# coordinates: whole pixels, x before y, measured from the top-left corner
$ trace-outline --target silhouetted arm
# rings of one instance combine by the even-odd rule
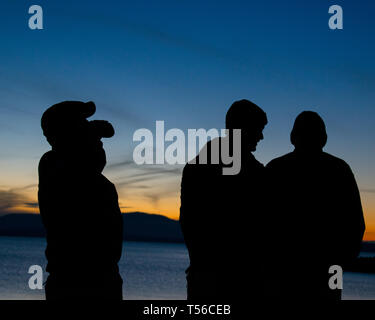
[[[185,243],[188,249],[190,255],[193,246],[192,241],[193,243],[192,234],[192,227],[194,218],[193,205],[192,207],[194,197],[193,182],[191,169],[188,164],[184,168],[182,177],[181,186],[181,191],[180,200],[181,198],[180,216],[179,220]]]
[[[344,258],[345,260],[349,259],[349,260],[357,257],[360,251],[360,248],[365,229],[365,224],[361,202],[359,190],[354,176],[349,166],[347,166],[346,169],[345,176],[344,174],[345,180],[344,187],[342,197],[343,205],[342,203],[344,223],[343,228],[345,240],[347,247],[343,252],[345,256]]]
[[[210,182],[208,180],[206,176],[209,169],[207,166],[193,164],[189,164],[185,166],[182,177],[181,188],[180,224],[184,237],[185,243],[188,249],[191,263],[195,261],[202,262],[202,252],[206,252],[208,255],[211,251],[211,242],[215,240],[212,234],[212,226],[209,225],[210,221],[210,203],[218,200],[209,196],[210,189],[208,186]]]

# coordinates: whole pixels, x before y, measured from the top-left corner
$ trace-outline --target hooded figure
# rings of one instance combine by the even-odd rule
[[[279,290],[284,299],[305,299],[309,300],[324,299],[341,299],[341,289],[332,290],[329,286],[329,278],[334,275],[329,273],[330,266],[337,265],[343,267],[358,256],[365,227],[359,191],[353,174],[348,164],[342,160],[322,151],[327,139],[325,124],[317,113],[309,111],[304,111],[296,118],[291,135],[291,142],[295,147],[294,151],[272,161],[266,166],[269,179],[270,193],[271,199],[270,218],[273,228],[271,232],[274,238],[272,250],[276,252],[273,263],[275,276],[279,278]]]
[[[114,130],[111,124],[105,121],[90,121],[86,119],[95,113],[95,106],[93,102],[66,101],[54,105],[45,111],[41,120],[42,131],[53,149],[43,155],[39,164],[39,189],[38,193],[40,212],[47,234],[46,258],[48,262],[46,271],[50,273],[45,287],[47,300],[60,299],[122,299],[122,281],[117,264],[122,254],[123,229],[122,216],[119,208],[116,188],[102,173],[106,163],[106,157],[101,138],[114,136]]]
[[[186,245],[189,251],[190,265],[187,271],[187,300],[202,301],[221,301],[228,302],[246,298],[243,293],[244,289],[252,297],[257,297],[260,290],[260,250],[261,239],[263,231],[263,225],[262,221],[264,166],[256,160],[252,153],[256,150],[257,143],[263,139],[263,130],[267,122],[267,117],[263,110],[253,103],[247,100],[241,100],[233,103],[226,114],[226,127],[229,131],[229,135],[223,138],[219,138],[209,141],[196,158],[184,167],[181,185],[181,197],[180,222]],[[240,155],[241,167],[238,174],[228,175],[223,174],[224,162],[211,160],[211,152],[215,145],[223,149],[223,141],[229,138],[229,145],[233,143],[232,136],[234,129],[241,129]],[[207,164],[200,163],[204,152],[207,156]]]

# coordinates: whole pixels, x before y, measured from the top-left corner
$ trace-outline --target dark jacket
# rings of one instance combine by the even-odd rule
[[[315,298],[339,298],[340,292],[328,289],[328,280],[331,275],[327,272],[330,265],[338,265],[343,266],[358,256],[365,227],[359,192],[354,176],[349,166],[342,160],[324,152],[306,153],[294,151],[270,162],[266,167],[269,179],[269,195],[272,199],[269,216],[273,226],[274,247],[275,257],[274,265],[280,281],[281,291],[285,297],[300,298],[310,297]]]
[[[257,291],[257,273],[259,272],[260,252],[259,246],[262,241],[262,235],[264,228],[262,217],[262,205],[264,166],[255,159],[251,152],[242,155],[240,174],[234,175],[222,175],[223,164],[211,164],[208,156],[208,164],[186,164],[183,173],[181,187],[181,198],[180,221],[186,244],[189,252],[190,266],[187,271],[188,289],[188,299],[198,300],[203,299],[229,299],[234,300],[250,282],[253,287],[249,290]],[[206,146],[209,156],[211,141]],[[199,154],[195,163],[199,162]]]
[[[123,237],[123,231],[122,216],[118,204],[118,196],[114,185],[105,177],[101,173],[85,171],[84,168],[76,167],[65,158],[61,157],[54,151],[48,151],[41,159],[39,165],[39,193],[38,193],[40,212],[47,234],[47,244],[46,255],[48,262],[47,271],[52,274],[77,275],[81,281],[85,278],[95,281],[99,273],[102,280],[107,274],[111,276],[118,273],[118,268],[117,264],[121,256]]]

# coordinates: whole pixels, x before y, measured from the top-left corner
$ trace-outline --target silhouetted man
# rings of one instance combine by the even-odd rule
[[[101,173],[106,163],[106,157],[101,138],[114,136],[114,130],[111,124],[105,121],[90,121],[86,119],[95,113],[95,104],[91,102],[66,101],[52,106],[44,112],[41,122],[42,130],[53,149],[43,155],[39,164],[39,201],[40,213],[47,232],[47,243],[46,256],[48,261],[47,270],[49,274],[45,288],[47,300],[62,299],[122,299],[122,281],[117,264],[122,254],[122,218],[118,203],[117,193],[114,185]]]
[[[296,118],[291,135],[291,142],[295,147],[294,151],[272,161],[267,166],[267,170],[270,177],[270,201],[273,205],[270,221],[274,227],[274,233],[275,241],[272,249],[275,254],[273,264],[275,268],[273,272],[280,278],[278,290],[282,297],[293,300],[298,299],[341,299],[341,289],[331,290],[328,284],[329,279],[333,274],[328,273],[330,265],[338,265],[342,267],[358,255],[365,227],[359,193],[354,176],[349,166],[342,160],[322,151],[326,143],[327,136],[324,122],[316,112],[304,111]]]
[[[209,141],[200,153],[195,159],[196,164],[188,163],[183,170],[181,189],[181,200],[180,221],[185,240],[189,253],[190,265],[187,271],[188,300],[217,300],[233,301],[239,298],[259,294],[259,281],[260,277],[259,258],[259,244],[261,240],[259,234],[264,230],[261,222],[264,166],[255,159],[251,152],[255,151],[257,144],[264,137],[262,132],[267,122],[266,114],[255,104],[247,100],[241,100],[232,104],[226,115],[226,127],[229,131],[229,136],[219,139],[218,147],[222,148],[221,141],[228,138],[233,151],[233,129],[241,129],[241,168],[239,173],[234,175],[224,175],[222,169],[226,166],[222,161],[218,162],[212,161],[211,154],[214,140]],[[199,164],[202,157],[202,151],[207,151],[207,164]]]

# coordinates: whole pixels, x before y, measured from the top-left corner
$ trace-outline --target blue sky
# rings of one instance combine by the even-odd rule
[[[21,1],[2,2],[0,66],[0,137],[1,141],[0,166],[2,197],[9,201],[25,201],[23,195],[31,202],[36,200],[37,164],[40,156],[49,149],[40,129],[40,116],[47,107],[62,100],[94,100],[97,105],[97,112],[93,118],[110,120],[114,125],[117,133],[115,137],[105,142],[110,166],[105,172],[117,185],[123,206],[130,210],[143,208],[131,203],[150,203],[144,208],[163,213],[163,204],[173,203],[167,213],[171,216],[178,214],[179,174],[171,168],[156,168],[149,180],[127,184],[140,171],[129,163],[134,145],[132,138],[134,130],[144,127],[154,130],[155,120],[164,120],[167,128],[223,128],[225,112],[233,101],[243,98],[251,99],[267,112],[269,123],[264,132],[265,138],[256,151],[257,158],[264,163],[292,149],[289,140],[289,134],[295,117],[303,110],[314,110],[320,113],[327,125],[328,137],[327,151],[344,159],[350,164],[357,178],[368,219],[375,225],[375,152],[374,145],[375,93],[374,30],[375,3],[370,1],[224,1],[136,1]],[[328,25],[328,7],[333,4],[341,5],[344,13],[344,30],[329,30]],[[44,12],[44,30],[30,30],[28,26],[28,8],[33,4],[41,5]],[[112,164],[125,162],[118,166]]]

